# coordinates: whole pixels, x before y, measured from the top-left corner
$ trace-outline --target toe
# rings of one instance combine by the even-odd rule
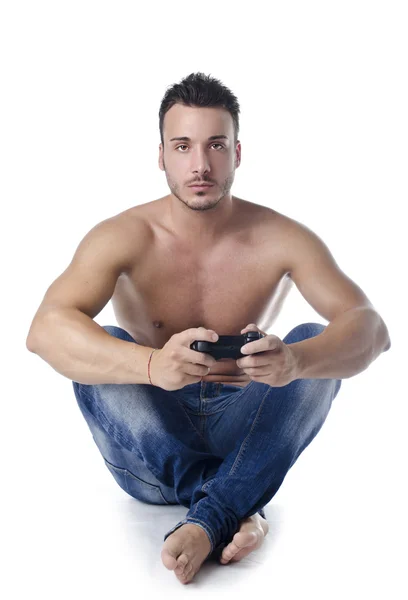
[[[187,566],[185,571],[178,575],[176,571],[175,570],[176,575],[178,578],[180,582],[184,584],[190,582],[194,575],[194,572],[192,566]]]
[[[161,553],[161,555],[162,561],[165,567],[170,570],[174,570],[177,566],[177,560],[173,553],[167,549],[163,549]]]
[[[192,566],[191,567],[187,573],[185,573],[185,581],[186,583],[190,582],[193,578],[195,574],[195,572]]]
[[[177,566],[175,570],[176,573],[179,574],[185,573],[189,570],[188,567],[189,560],[187,556],[184,554],[182,554],[178,557],[177,562]]]
[[[225,562],[229,561],[232,557],[239,550],[234,542],[232,542],[226,547],[225,547],[223,551],[221,556],[221,560]]]
[[[253,532],[239,532],[235,534],[233,539],[224,549],[221,556],[221,562],[224,564],[232,559],[246,548],[250,547],[256,544],[257,539],[257,535]]]

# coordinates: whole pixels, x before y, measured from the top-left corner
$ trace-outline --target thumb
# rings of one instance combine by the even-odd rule
[[[241,330],[241,334],[242,334],[248,331],[258,331],[264,335],[265,336],[267,335],[266,332],[265,332],[260,329],[259,329],[257,325],[253,323],[252,323],[248,325],[243,329]]]

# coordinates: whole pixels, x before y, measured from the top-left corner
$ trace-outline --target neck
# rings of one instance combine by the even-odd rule
[[[232,226],[233,216],[236,207],[237,199],[229,194],[219,199],[204,196],[198,197],[191,197],[186,200],[182,201],[177,197],[171,194],[166,198],[167,212],[167,216],[170,228],[173,233],[179,240],[198,248],[210,247],[227,235]]]

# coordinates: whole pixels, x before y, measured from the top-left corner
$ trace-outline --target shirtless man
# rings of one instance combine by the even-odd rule
[[[79,384],[142,384],[173,391],[201,381],[243,387],[254,381],[279,388],[297,379],[339,379],[353,377],[391,346],[387,327],[362,290],[339,269],[326,245],[310,229],[272,209],[231,195],[230,190],[241,159],[241,145],[238,139],[238,104],[234,96],[216,80],[193,74],[165,94],[160,112],[159,168],[165,172],[171,194],[131,208],[96,225],[81,241],[70,265],[50,286],[32,322],[26,347],[40,356],[60,373]],[[161,554],[164,565],[173,571],[183,584],[190,582],[210,552],[211,544],[205,529],[189,521],[166,538]],[[264,331],[270,330],[293,283],[316,311],[330,323],[319,336],[289,345]],[[188,348],[194,340],[212,340],[211,335],[237,335],[248,330],[259,330],[266,336],[247,347],[248,355],[240,360],[226,359],[218,360]],[[257,513],[242,520],[231,542],[224,547],[220,562],[237,561],[259,547],[268,530],[267,521]],[[110,335],[93,320],[111,298],[118,323],[138,344],[131,344]],[[204,182],[207,187],[193,187]]]

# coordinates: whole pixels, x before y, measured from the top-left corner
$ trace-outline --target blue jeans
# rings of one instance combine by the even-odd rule
[[[341,379],[298,379],[285,386],[275,387],[252,380],[246,387],[201,381],[173,391],[146,384],[103,384],[87,385],[72,381],[78,404],[107,467],[121,488],[140,501],[156,504],[178,504],[189,508],[186,516],[165,535],[164,540],[174,531],[185,523],[198,524],[207,534],[211,544],[210,555],[218,558],[239,528],[240,521],[258,512],[264,517],[263,507],[274,497],[290,468],[321,428],[341,385]],[[288,344],[316,336],[324,331],[325,325],[305,322],[292,329],[282,341]],[[138,343],[124,330],[116,326],[104,326],[105,330],[114,337],[133,343]]]

